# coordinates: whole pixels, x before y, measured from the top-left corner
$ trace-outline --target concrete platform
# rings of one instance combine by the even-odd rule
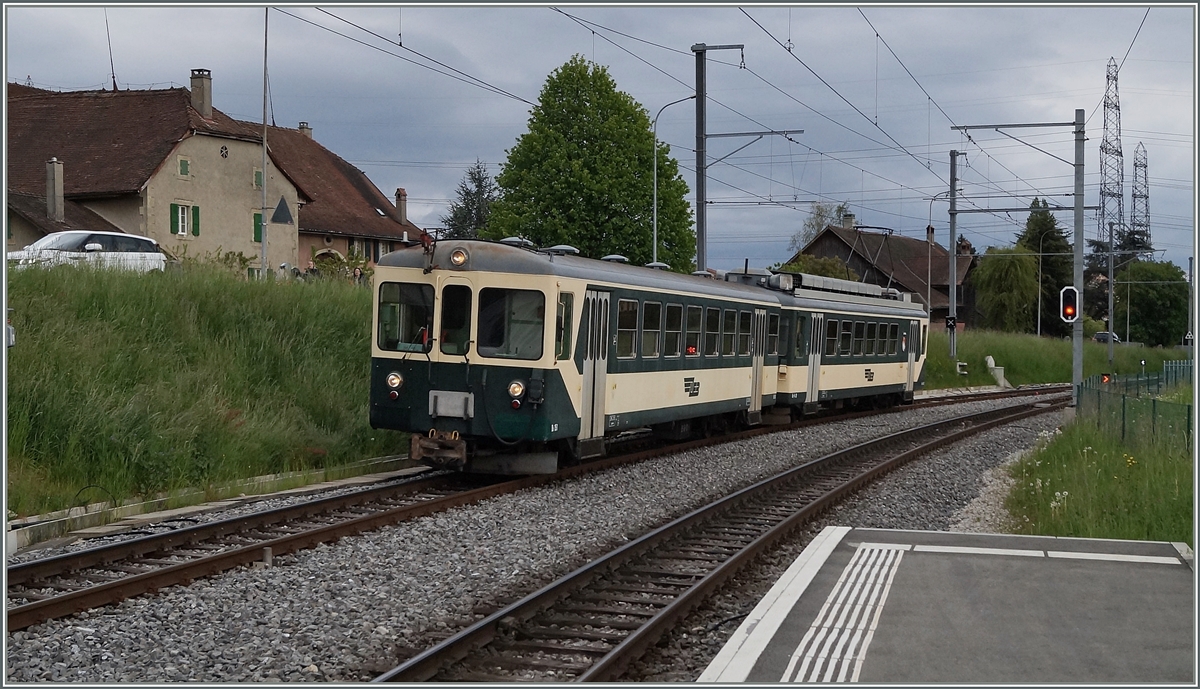
[[[1108,540],[828,527],[814,539],[741,625],[697,681],[703,682],[1030,683],[1196,683],[1195,586],[1192,552],[1185,544]]]

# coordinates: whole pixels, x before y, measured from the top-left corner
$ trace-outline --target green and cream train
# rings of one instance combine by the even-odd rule
[[[674,440],[742,425],[784,422],[827,406],[911,403],[914,389],[922,386],[928,321],[924,308],[903,294],[874,285],[803,275],[749,271],[725,274],[724,280],[628,265],[616,255],[599,260],[578,257],[570,246],[535,249],[526,240],[445,240],[409,246],[383,256],[375,269],[370,404],[371,427],[412,432],[411,457],[430,465],[483,473],[553,473],[562,465],[604,454],[606,441],[641,428]]]

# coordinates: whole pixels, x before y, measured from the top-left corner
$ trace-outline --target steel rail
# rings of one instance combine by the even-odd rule
[[[695,440],[589,462],[549,475],[530,476],[415,504],[400,506],[295,534],[268,539],[211,555],[67,592],[57,596],[7,608],[8,629],[17,630],[48,620],[112,603],[266,559],[263,554],[284,555],[325,542],[513,492],[682,451],[738,441],[765,434],[793,430],[834,420],[843,420],[904,410],[907,406],[804,419],[786,425],[764,426],[707,439]],[[432,477],[402,484],[369,489],[335,497],[317,499],[244,516],[193,526],[7,567],[7,581],[10,588],[15,584],[36,590],[36,581],[126,561],[136,564],[138,557],[319,515],[403,494],[445,489],[448,477]],[[949,397],[923,402],[921,406],[937,406],[1000,397],[1046,394],[1058,390],[1034,389]]]
[[[763,480],[676,519],[587,564],[489,616],[376,678],[375,682],[428,681],[448,663],[455,662],[494,640],[507,620],[526,620],[595,579],[695,526],[721,516],[756,497],[802,478],[807,474],[834,465],[850,457],[879,451],[890,445],[909,442],[936,432],[967,426],[907,450],[847,480],[757,537],[750,545],[728,558],[634,631],[577,677],[575,681],[611,681],[674,625],[750,560],[802,523],[870,480],[926,452],[996,426],[1057,409],[1067,404],[1066,400],[1053,404],[1037,402],[953,418],[884,436],[819,458]]]

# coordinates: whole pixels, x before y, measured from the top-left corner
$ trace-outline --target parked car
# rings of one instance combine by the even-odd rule
[[[1111,340],[1115,343],[1120,343],[1121,341],[1118,335],[1114,333],[1102,331],[1094,334],[1093,341],[1100,343],[1107,343]]]
[[[19,268],[32,265],[49,267],[57,265],[89,264],[102,267],[145,272],[164,269],[166,258],[155,241],[145,237],[122,233],[94,231],[65,231],[48,234],[22,250],[7,253],[10,268]]]

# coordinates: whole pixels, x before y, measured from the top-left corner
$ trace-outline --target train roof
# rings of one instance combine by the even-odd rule
[[[600,260],[515,246],[505,243],[482,240],[440,240],[433,244],[433,263],[437,270],[456,272],[461,270],[539,275],[552,275],[598,282],[615,283],[639,288],[693,293],[712,297],[767,302],[777,302],[773,293],[758,287],[746,286],[706,277],[678,273],[617,262]],[[425,268],[428,263],[423,248],[417,245],[397,250],[380,258],[378,266],[389,267]],[[467,264],[462,270],[451,267],[450,254],[457,248],[463,248],[468,254]]]
[[[451,272],[472,271],[535,275],[551,275],[597,282],[622,284],[642,289],[689,293],[711,297],[774,303],[791,308],[810,308],[816,310],[842,309],[905,317],[920,317],[925,308],[906,299],[896,299],[866,294],[842,293],[808,288],[804,280],[797,280],[802,286],[788,292],[761,286],[699,275],[688,275],[618,262],[579,257],[553,249],[535,249],[510,243],[473,239],[451,239],[437,241],[431,245],[432,262],[420,244],[407,246],[382,256],[377,266],[426,269],[431,263],[435,269]],[[463,249],[468,257],[464,268],[454,268],[449,257],[456,249]],[[771,275],[765,271],[755,270],[754,274]]]

